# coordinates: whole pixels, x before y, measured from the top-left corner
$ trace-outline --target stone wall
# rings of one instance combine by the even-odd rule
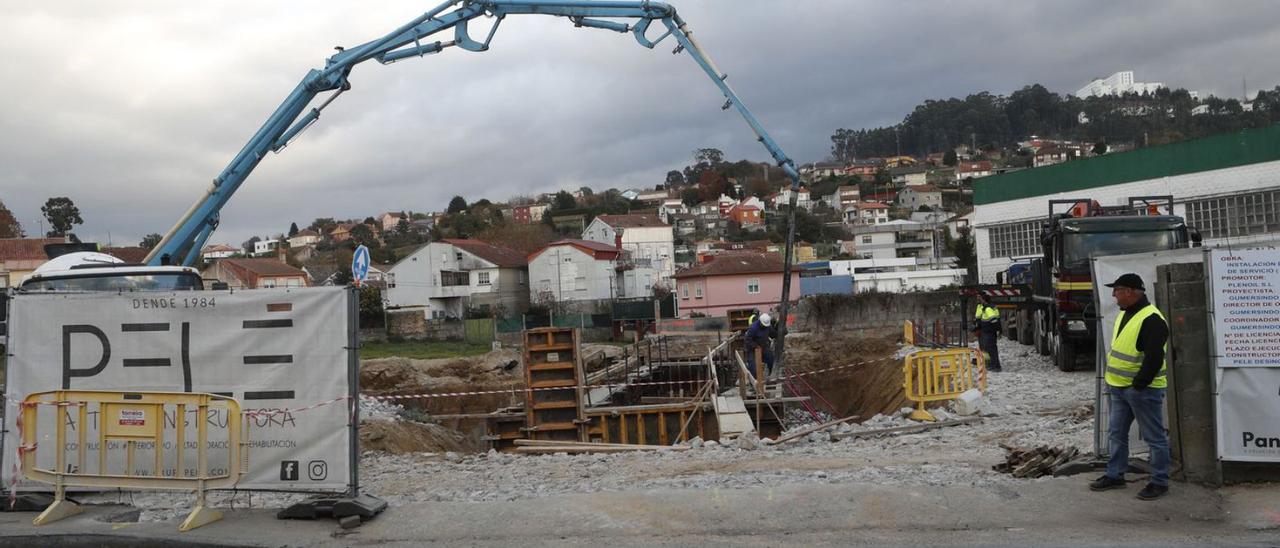
[[[427,321],[422,311],[418,310],[411,311],[388,311],[386,318],[387,323],[386,330],[387,337],[397,337],[407,339],[430,340],[463,340],[465,333],[464,323],[460,321]]]
[[[905,293],[863,293],[851,295],[813,295],[804,297],[793,309],[794,321],[791,331],[810,331],[868,329],[900,326],[904,320],[932,322],[936,320],[955,322],[967,320],[971,313],[962,314],[962,299],[956,290],[948,291]]]

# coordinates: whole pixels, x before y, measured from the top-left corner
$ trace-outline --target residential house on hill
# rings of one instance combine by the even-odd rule
[[[922,205],[933,209],[942,207],[942,193],[938,188],[932,185],[919,185],[917,186],[908,186],[902,189],[898,194],[898,201],[900,205],[913,211],[918,210]]]
[[[808,188],[801,186],[796,193],[796,207],[806,210],[811,210],[813,205],[811,194]],[[774,196],[772,202],[775,209],[782,207],[789,207],[792,193],[789,186],[785,186],[778,192]]]
[[[574,239],[555,241],[528,256],[530,303],[560,303],[573,301],[604,300],[623,297],[621,267],[622,253],[617,247],[593,241]]]
[[[409,218],[406,214],[398,212],[386,212],[378,216],[377,219],[382,232],[387,232],[395,230],[401,220],[408,220]]]
[[[637,266],[654,268],[661,273],[661,277],[664,282],[674,273],[674,236],[672,226],[662,222],[656,214],[599,215],[583,231],[583,239],[613,245],[630,254],[630,260]]]
[[[854,185],[845,185],[837,188],[836,193],[839,207],[833,208],[839,210],[846,210],[860,202],[860,190],[858,186]]]
[[[854,226],[882,224],[889,221],[889,205],[877,202],[857,202],[843,211],[843,220],[844,224]]]
[[[37,268],[49,260],[44,248],[45,245],[67,243],[67,238],[7,238],[0,240],[0,288],[16,287]]]
[[[263,255],[274,252],[279,247],[280,241],[279,239],[266,239],[254,242],[254,255]]]
[[[677,306],[681,317],[689,317],[695,314],[706,316],[724,317],[729,309],[756,308],[767,310],[781,300],[783,261],[779,254],[752,252],[730,252],[711,256],[703,263],[676,273]],[[796,300],[800,297],[799,282],[800,275],[798,269],[791,274],[791,297]]]
[[[812,179],[816,179],[834,176],[842,173],[845,167],[843,163],[837,162],[820,162],[809,164],[801,167],[800,174]]]
[[[231,289],[250,289],[284,287],[305,287],[309,285],[309,276],[303,271],[289,265],[277,258],[226,258],[213,261],[201,274],[204,279],[214,279],[226,283]]]
[[[462,319],[467,308],[500,308],[507,314],[522,312],[528,308],[527,260],[524,253],[472,239],[446,239],[422,246],[391,267],[387,273],[384,297],[388,310],[420,310],[427,319]]]
[[[520,224],[531,224],[540,223],[544,215],[549,208],[548,204],[533,203],[535,204],[518,205],[511,208],[511,217],[514,222]]]
[[[878,171],[885,168],[885,160],[878,158],[857,160],[847,166],[844,171],[844,174],[850,176],[858,176],[862,178],[867,179],[874,177]]]
[[[985,160],[980,161],[963,161],[958,163],[955,167],[955,177],[957,181],[969,178],[975,179],[988,176],[993,174],[993,167],[992,162]]]
[[[1046,146],[1037,150],[1034,155],[1033,166],[1040,167],[1067,162],[1074,155],[1074,151],[1058,146]]]
[[[892,168],[889,171],[892,181],[896,187],[915,185],[922,185],[927,183],[927,175],[929,168],[923,165],[911,165]]]
[[[202,257],[205,261],[230,257],[241,251],[240,249],[226,244],[213,244],[205,247],[202,251]]]
[[[730,209],[728,216],[734,221],[744,228],[759,228],[764,226],[763,210],[753,205],[741,204],[737,204]]]
[[[293,236],[288,238],[290,248],[298,248],[317,244],[322,240],[322,236],[314,230],[310,229],[303,229]]]

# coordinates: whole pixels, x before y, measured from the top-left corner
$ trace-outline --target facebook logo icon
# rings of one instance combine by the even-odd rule
[[[287,460],[285,461],[281,461],[280,474],[280,481],[297,481],[299,478],[299,462],[294,460]]]

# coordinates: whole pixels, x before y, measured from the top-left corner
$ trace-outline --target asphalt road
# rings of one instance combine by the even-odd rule
[[[503,502],[467,503],[425,503],[394,507],[358,529],[342,530],[332,521],[278,521],[271,510],[234,510],[219,522],[188,533],[177,533],[178,522],[110,523],[101,520],[122,510],[118,507],[93,507],[79,516],[39,528],[29,524],[34,514],[0,513],[0,546],[170,546],[174,545],[249,546],[475,545],[482,546],[778,546],[869,545],[980,546],[1280,546],[1280,484],[1232,487],[1216,490],[1176,483],[1168,497],[1152,503],[1133,498],[1140,484],[1123,491],[1092,493],[1085,487],[1090,477],[1079,476],[988,487],[894,487],[860,484],[770,487],[733,490],[660,490],[641,492],[577,494]]]

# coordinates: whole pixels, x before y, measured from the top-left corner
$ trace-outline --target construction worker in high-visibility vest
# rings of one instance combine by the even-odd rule
[[[975,310],[973,331],[978,338],[980,350],[988,354],[987,371],[998,372],[1002,370],[1000,363],[997,344],[998,335],[1000,330],[1000,314],[998,309],[991,303],[988,295],[979,291],[977,295],[979,300]]]
[[[1136,496],[1143,500],[1155,500],[1167,494],[1170,468],[1170,448],[1163,415],[1166,380],[1166,359],[1169,330],[1163,315],[1146,297],[1143,281],[1137,274],[1127,273],[1105,286],[1112,288],[1113,297],[1122,311],[1113,327],[1111,348],[1106,357],[1105,380],[1108,386],[1110,455],[1106,474],[1090,484],[1091,490],[1102,491],[1126,487],[1124,476],[1129,467],[1128,448],[1130,427],[1136,418],[1141,438],[1149,445],[1151,473],[1149,482]]]

